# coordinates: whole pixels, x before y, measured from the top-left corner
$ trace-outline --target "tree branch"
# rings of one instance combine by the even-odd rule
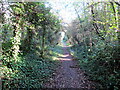
[[[120,6],[120,3],[116,2],[118,1],[113,0],[113,2],[119,6]]]

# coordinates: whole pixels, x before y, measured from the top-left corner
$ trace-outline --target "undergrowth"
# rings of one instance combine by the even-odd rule
[[[46,55],[42,59],[38,54],[38,52],[34,51],[29,52],[29,54],[24,55],[20,55],[17,57],[17,61],[15,63],[14,59],[7,56],[2,57],[4,62],[3,63],[0,67],[2,80],[2,86],[3,90],[6,90],[11,88],[15,89],[13,88],[25,88],[29,89],[30,88],[43,88],[43,84],[50,78],[55,71],[55,69],[59,63],[56,59],[58,58],[56,58],[60,53],[61,55],[61,51],[58,49],[62,48],[58,46],[54,47],[49,47],[48,51],[46,51]]]
[[[79,62],[81,68],[86,71],[86,75],[87,75],[91,78],[89,79],[95,81],[100,84],[97,87],[100,89],[111,89],[118,90],[120,85],[120,69],[119,71],[120,63],[119,59],[120,55],[119,53],[120,49],[119,46],[110,44],[106,44],[102,42],[99,42],[99,43],[91,48],[88,45],[87,48],[85,46],[73,45],[75,46],[71,47],[71,51],[75,51],[73,52],[72,52],[76,59],[77,58]]]

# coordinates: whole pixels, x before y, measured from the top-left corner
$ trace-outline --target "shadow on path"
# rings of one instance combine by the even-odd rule
[[[61,64],[56,70],[56,72],[54,76],[50,79],[48,83],[46,83],[45,87],[50,88],[80,88],[83,89],[81,88],[89,89],[93,89],[91,90],[95,89],[93,83],[86,78],[83,71],[81,70],[80,69],[78,65],[76,60],[73,60],[73,58],[70,54],[68,48],[69,47],[64,44],[63,47],[63,55],[60,57],[58,57],[61,63]]]

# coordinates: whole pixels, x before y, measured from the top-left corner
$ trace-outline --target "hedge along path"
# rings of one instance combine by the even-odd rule
[[[58,57],[60,61],[60,66],[57,68],[55,73],[53,77],[51,79],[50,77],[49,83],[48,81],[45,85],[46,88],[80,88],[83,89],[81,88],[89,89],[93,89],[91,90],[95,89],[94,83],[93,82],[88,80],[88,78],[84,75],[84,71],[81,70],[78,65],[78,62],[75,60],[73,58],[69,52],[68,48],[70,47],[68,46],[67,46],[64,44],[62,48],[63,50],[63,55],[60,57]]]

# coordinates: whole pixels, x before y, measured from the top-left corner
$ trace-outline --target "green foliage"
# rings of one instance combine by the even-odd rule
[[[78,9],[82,9],[81,8],[79,3],[75,4],[74,5],[77,10],[76,11],[77,15],[78,15],[78,19],[76,19],[72,22],[70,27],[68,28],[73,28],[68,31],[69,41],[73,46],[71,52],[74,56],[79,61],[80,65],[86,72],[90,79],[95,81],[100,84],[98,87],[98,89],[113,89],[118,90],[118,89],[120,85],[120,78],[119,80],[120,72],[119,68],[120,66],[120,60],[119,62],[120,56],[120,52],[119,54],[120,49],[120,45],[119,35],[118,31],[120,27],[119,20],[119,15],[120,10],[119,5],[117,5],[114,1],[112,2],[105,2],[107,3],[101,2],[96,2],[92,1],[94,2],[88,3],[83,2],[82,4],[84,5],[83,9],[85,9],[82,11]],[[81,16],[80,18],[79,16],[80,14]],[[83,14],[80,13],[82,12]],[[79,18],[79,22],[78,20]]]
[[[4,79],[3,80],[4,89],[9,88],[41,88],[43,85],[52,74],[54,72],[56,65],[57,67],[56,61],[51,60],[51,56],[47,56],[50,58],[47,58],[43,59],[38,56],[38,55],[33,52],[30,53],[25,56],[21,56],[21,55],[17,58],[17,62],[15,64],[14,60],[10,59],[11,61],[10,65],[12,65],[12,69],[11,66],[9,69],[7,65],[4,65],[2,71]]]
[[[12,46],[12,42],[10,41],[8,42],[2,43],[2,49],[5,51],[9,50]]]
[[[55,33],[59,32],[60,26],[60,21],[57,16],[53,15],[50,11],[51,8],[45,6],[44,2],[38,2],[40,3],[34,2],[29,2],[21,3],[17,2],[16,3],[12,3],[8,4],[10,5],[8,9],[11,16],[9,18],[4,17],[4,19],[10,21],[8,22],[1,22],[4,24],[2,32],[2,41],[3,39],[2,46],[2,57],[1,55],[2,64],[0,67],[0,73],[1,77],[0,78],[2,77],[3,89],[12,88],[39,88],[43,87],[43,83],[45,83],[52,74],[54,70],[57,65],[55,59],[54,61],[54,57],[56,57],[57,53],[54,49],[52,50],[50,49],[51,47],[56,45],[56,43],[51,43],[57,41],[56,39],[57,35]],[[44,56],[40,53],[44,51]],[[52,55],[48,54],[51,52]],[[43,44],[44,42],[44,46],[43,48]]]
[[[78,56],[75,56],[78,58],[80,65],[86,72],[87,74],[90,78],[90,79],[100,83],[99,88],[103,89],[107,88],[106,89],[114,88],[118,89],[119,83],[120,83],[119,74],[120,76],[119,64],[118,64],[119,62],[117,57],[119,57],[118,50],[120,50],[120,48],[118,48],[118,46],[110,44],[105,44],[104,42],[100,41],[99,41],[97,45],[93,48],[92,49],[88,47],[87,48],[87,49],[83,46],[79,47],[80,46],[75,46],[72,48],[76,53],[73,54]],[[87,51],[87,54],[86,52]]]

